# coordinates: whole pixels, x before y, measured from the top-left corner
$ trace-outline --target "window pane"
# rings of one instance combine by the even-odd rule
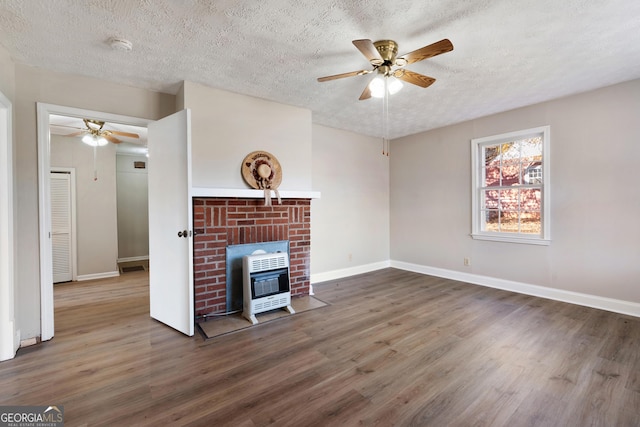
[[[485,181],[484,186],[488,187],[495,186],[500,186],[500,170],[499,166],[488,166],[485,170],[485,178],[484,176]]]
[[[520,193],[520,199],[521,211],[520,215],[521,229],[521,233],[534,234],[541,234],[541,189],[522,189]]]
[[[542,179],[542,165],[538,162],[529,163],[523,164],[523,168],[524,174],[523,173],[524,183],[529,184],[542,184],[543,180]]]
[[[487,166],[491,165],[498,156],[500,153],[500,145],[491,145],[489,146],[484,146],[482,149],[482,156],[484,159],[484,165]]]
[[[485,209],[498,209],[499,205],[499,191],[497,190],[485,190],[483,193],[484,200],[483,205]]]
[[[507,212],[517,212],[519,209],[519,191],[516,187],[516,189],[500,190],[499,195],[499,206],[502,211]]]
[[[520,163],[518,159],[514,160],[503,160],[501,167],[501,176],[502,180],[501,185],[504,186],[512,186],[520,184]]]
[[[503,161],[504,160],[511,159],[520,157],[519,156],[519,150],[517,146],[516,146],[514,142],[510,142],[502,144],[501,143],[500,149],[500,153]]]
[[[540,161],[542,158],[542,154],[543,142],[541,137],[536,137],[534,138],[524,139],[520,141],[521,151],[520,157],[528,161]]]
[[[541,208],[541,189],[521,189],[520,194],[520,204],[522,212],[540,212]]]
[[[541,234],[541,214],[538,210],[538,212],[523,212],[521,215],[521,219],[520,232],[528,234]]]
[[[510,212],[501,211],[499,216],[500,228],[499,232],[517,233],[519,229],[519,219],[518,212],[508,211]]]
[[[484,222],[482,225],[482,231],[499,232],[499,210],[488,210],[483,212]]]

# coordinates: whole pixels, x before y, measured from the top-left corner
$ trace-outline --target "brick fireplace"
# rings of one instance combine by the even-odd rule
[[[290,256],[290,283],[292,296],[305,295],[309,293],[310,257],[310,198],[288,198],[279,203],[275,200],[273,206],[264,206],[264,198],[215,197],[194,197],[193,201],[194,249],[195,318],[207,314],[226,312],[226,246],[231,245],[288,240]]]

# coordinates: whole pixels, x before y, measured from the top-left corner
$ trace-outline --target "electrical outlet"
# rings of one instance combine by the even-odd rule
[[[467,266],[471,266],[471,261],[469,257],[465,257],[464,260],[464,265]]]

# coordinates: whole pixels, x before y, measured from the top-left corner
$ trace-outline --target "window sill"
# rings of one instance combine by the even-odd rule
[[[480,240],[513,243],[536,245],[548,246],[552,243],[550,239],[534,238],[530,237],[512,236],[499,235],[491,234],[471,234],[471,237],[475,240]]]

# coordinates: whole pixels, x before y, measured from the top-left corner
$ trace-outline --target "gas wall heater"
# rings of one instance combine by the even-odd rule
[[[243,316],[254,324],[258,324],[256,314],[280,308],[284,308],[291,314],[295,313],[291,305],[291,296],[289,278],[289,258],[287,253],[280,252],[264,254],[248,255],[243,257]]]

